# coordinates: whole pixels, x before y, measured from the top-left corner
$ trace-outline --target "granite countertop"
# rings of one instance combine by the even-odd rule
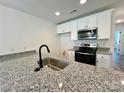
[[[67,50],[70,51],[74,51],[79,49],[79,46],[75,46],[72,48]]]
[[[75,62],[73,62],[63,70],[59,71],[55,71],[49,68],[45,67],[40,71],[38,72],[34,72],[34,68],[36,67],[36,56],[32,55],[27,57],[14,59],[15,60],[9,60],[0,63],[0,91],[10,91],[23,92],[23,91],[27,92],[31,92],[35,91],[37,92],[41,91],[43,92],[50,91],[59,92],[63,91],[71,92],[69,91],[87,92],[85,91],[92,92],[101,92],[106,91],[104,92],[120,91],[124,92],[124,85],[121,84],[121,80],[124,79],[124,74],[123,72],[119,72],[111,69],[98,69],[94,66],[89,65]],[[63,85],[59,87],[59,84],[61,84]]]
[[[112,55],[111,50],[110,52],[110,48],[106,48],[98,47],[97,50],[97,54],[101,54]]]
[[[78,49],[75,49],[71,48],[73,49],[68,49],[68,51],[74,51]]]
[[[110,48],[108,48],[98,47],[97,50],[98,51],[95,53],[100,54],[112,55],[111,50],[110,52]],[[79,49],[79,47],[75,47],[71,49],[66,49],[69,51],[74,51]]]

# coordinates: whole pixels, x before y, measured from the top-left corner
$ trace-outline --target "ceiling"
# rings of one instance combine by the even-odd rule
[[[115,7],[120,6],[115,4],[117,4],[124,1],[124,0],[87,0],[87,2],[83,5],[79,4],[80,0],[0,0],[0,4],[8,7],[16,9],[20,11],[25,12],[31,15],[39,17],[43,19],[44,19],[57,23],[59,23],[76,18],[82,16],[95,12],[94,13],[97,11],[108,8],[113,7],[114,4],[115,6],[117,6]],[[62,14],[58,17],[53,14],[57,11],[58,11]],[[75,9],[77,9],[77,12],[76,12],[72,14],[70,12]],[[119,11],[118,13],[118,17],[119,15],[120,17],[119,12],[121,15],[124,14],[122,10],[121,9],[121,14]],[[119,4],[123,4],[121,3]]]

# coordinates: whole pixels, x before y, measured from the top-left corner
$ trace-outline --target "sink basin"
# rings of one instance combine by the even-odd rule
[[[59,71],[63,69],[69,65],[69,63],[64,61],[53,58],[44,58],[43,61],[43,66],[47,66],[47,67],[52,69],[56,71]]]

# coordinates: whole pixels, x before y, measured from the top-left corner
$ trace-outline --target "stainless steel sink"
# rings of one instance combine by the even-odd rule
[[[63,69],[69,65],[69,63],[64,61],[53,58],[46,58],[44,59],[43,60],[43,66],[47,66],[47,67],[52,69],[56,71],[59,71]]]

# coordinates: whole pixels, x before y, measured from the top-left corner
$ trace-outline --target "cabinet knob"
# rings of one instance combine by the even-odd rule
[[[103,56],[100,58],[105,58]]]

